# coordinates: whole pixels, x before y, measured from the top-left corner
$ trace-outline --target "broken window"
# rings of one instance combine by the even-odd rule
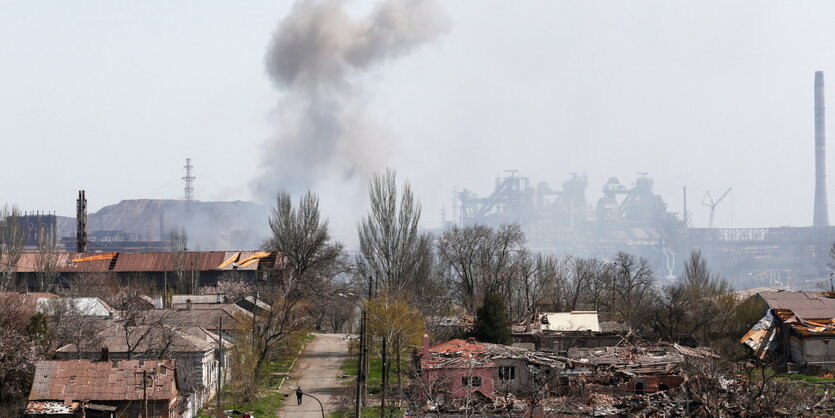
[[[515,366],[502,366],[504,367],[499,367],[498,372],[500,382],[501,381],[511,381],[515,380]]]
[[[465,377],[462,377],[462,387],[476,388],[481,386],[481,377],[477,376],[469,376]]]

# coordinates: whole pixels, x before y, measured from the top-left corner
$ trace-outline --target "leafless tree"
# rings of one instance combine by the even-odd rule
[[[24,229],[21,224],[20,219],[20,213],[16,206],[12,206],[4,205],[0,210],[0,291],[6,291],[11,289],[16,285],[15,281],[17,265],[22,253],[24,245]]]
[[[426,270],[420,269],[425,253],[420,251],[421,239],[417,229],[421,213],[421,205],[415,197],[408,182],[404,183],[402,190],[398,190],[395,171],[389,169],[384,173],[375,174],[371,180],[369,193],[371,209],[358,226],[361,253],[356,262],[360,277],[366,282],[371,297],[383,289],[395,292],[416,288],[427,277],[418,277],[419,273]]]
[[[195,268],[193,255],[189,253],[188,246],[188,237],[185,228],[179,227],[171,233],[171,239],[174,267],[177,284],[181,292],[189,294],[197,292],[199,285],[199,271]]]
[[[462,227],[454,226],[446,230],[440,238],[437,245],[441,272],[447,280],[460,303],[471,312],[475,311],[484,293],[490,290],[500,293],[510,305],[508,298],[514,289],[515,281],[526,273],[527,254],[523,248],[524,236],[518,224],[502,225],[496,230],[483,225],[475,225]]]
[[[27,335],[13,329],[0,328],[0,413],[4,416],[17,416],[20,412],[12,410],[15,402],[24,399],[30,389],[35,367],[36,357],[31,340]]]
[[[613,276],[612,287],[612,304],[610,309],[620,320],[628,322],[634,326],[639,325],[646,311],[645,307],[652,299],[654,288],[654,276],[647,260],[643,258],[639,258],[619,251],[612,262],[612,272]]]
[[[81,353],[99,350],[101,341],[99,333],[110,324],[107,320],[91,315],[92,306],[79,303],[76,299],[71,298],[49,299],[42,307],[48,319],[47,345],[53,350],[68,345],[72,346],[77,358],[81,359]]]
[[[305,278],[305,290],[315,290],[317,281],[328,280],[335,274],[345,270],[345,252],[342,244],[331,239],[328,229],[328,221],[321,219],[318,196],[309,191],[299,199],[298,207],[293,208],[291,195],[287,193],[279,193],[269,221],[272,234],[264,243],[264,248],[278,253],[285,260],[285,275],[289,275],[292,282],[296,282],[298,278]]]
[[[64,295],[75,297],[100,297],[105,299],[110,295],[115,295],[119,290],[119,284],[113,272],[108,272],[91,270],[87,270],[82,267],[80,271],[76,272],[70,280],[68,288],[59,292]]]
[[[38,241],[35,271],[36,281],[36,286],[38,291],[48,291],[58,276],[57,266],[58,260],[56,230],[49,228],[44,228],[38,232]]]

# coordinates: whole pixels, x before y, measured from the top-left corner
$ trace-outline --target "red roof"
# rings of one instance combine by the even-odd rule
[[[143,400],[143,370],[147,379],[145,383],[148,400],[168,400],[176,398],[178,393],[174,369],[174,360],[142,361],[135,360],[115,361],[66,360],[62,361],[39,361],[37,364],[29,400],[100,401]]]
[[[472,340],[455,339],[446,342],[440,343],[430,348],[430,354],[429,358],[421,358],[421,368],[426,369],[461,368],[485,368],[494,367],[495,363],[486,356],[487,352],[487,347],[482,343]]]
[[[470,341],[459,339],[455,339],[438,344],[429,349],[432,354],[454,354],[461,355],[468,354],[470,355],[483,354],[487,351],[485,345],[474,340]]]

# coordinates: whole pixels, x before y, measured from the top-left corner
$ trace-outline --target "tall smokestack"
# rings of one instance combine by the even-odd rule
[[[84,189],[79,192],[77,203],[77,218],[76,253],[87,253],[87,203]]]
[[[824,87],[824,77],[822,71],[816,71],[815,76],[815,87],[814,91],[815,101],[815,196],[813,226],[818,227],[824,227],[829,226],[828,213],[828,207],[826,191],[825,146],[825,110]]]

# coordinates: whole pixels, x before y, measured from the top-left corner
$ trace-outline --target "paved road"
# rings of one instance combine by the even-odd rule
[[[348,357],[347,341],[343,340],[344,334],[315,334],[316,339],[310,342],[301,357],[297,361],[291,373],[292,379],[284,386],[283,391],[288,390],[289,386],[301,386],[304,392],[308,393],[320,399],[324,406],[326,414],[334,408],[330,404],[331,396],[336,396],[343,387],[337,377],[341,375],[340,366]],[[312,398],[305,396],[301,406],[296,405],[296,398],[294,394],[286,399],[285,404],[279,411],[279,416],[291,418],[321,418],[321,411],[318,403]]]

